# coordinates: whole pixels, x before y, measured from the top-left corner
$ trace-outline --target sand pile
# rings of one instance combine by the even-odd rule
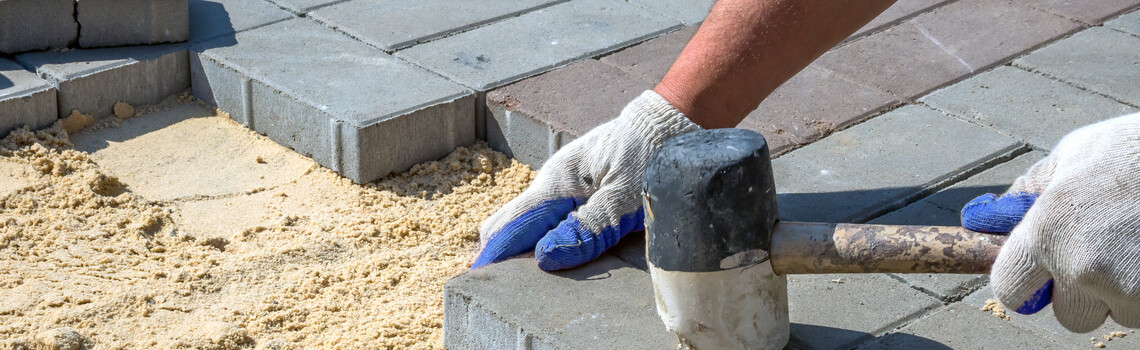
[[[478,223],[521,192],[534,176],[530,169],[481,144],[459,149],[440,161],[428,162],[374,184],[359,186],[306,160],[298,175],[286,181],[228,193],[151,200],[139,193],[160,193],[153,185],[128,181],[142,171],[137,164],[158,169],[184,163],[153,155],[155,160],[128,151],[126,162],[112,160],[117,142],[106,141],[105,149],[92,153],[75,150],[66,131],[58,126],[39,132],[17,130],[0,142],[0,348],[105,349],[178,348],[216,349],[367,348],[393,349],[442,347],[442,286],[446,280],[466,270],[478,243]],[[273,156],[290,152],[222,116],[209,114],[151,130],[147,137],[168,137],[170,142],[208,143],[176,147],[211,149],[226,142],[177,136],[183,122],[198,131],[209,124],[236,144],[248,145],[237,157],[268,170],[248,176],[264,179],[292,158]],[[225,173],[205,183],[212,184],[248,174]],[[123,123],[149,118],[142,107],[136,117]],[[148,169],[158,176],[180,172]],[[230,166],[227,171],[247,171]]]

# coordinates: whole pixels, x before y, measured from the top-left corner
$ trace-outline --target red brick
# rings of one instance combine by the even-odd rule
[[[960,58],[976,70],[981,70],[989,66],[1007,61],[1014,57],[1081,27],[1080,23],[1009,1],[975,0],[964,0],[953,3],[917,17],[913,20],[914,24],[942,44],[950,54]]]
[[[920,13],[953,1],[954,0],[907,0],[903,1],[898,1],[851,36],[852,39],[857,38],[865,34],[894,25],[903,20],[908,19]]]

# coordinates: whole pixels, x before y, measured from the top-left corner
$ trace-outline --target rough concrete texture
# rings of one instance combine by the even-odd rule
[[[159,45],[155,46],[136,46],[117,48],[74,50],[63,52],[39,52],[19,55],[15,58],[26,67],[34,67],[38,74],[51,82],[58,90],[58,112],[61,117],[75,110],[98,117],[112,114],[114,103],[121,101],[134,105],[155,104],[170,95],[187,89],[190,85],[187,51],[179,45]]]
[[[1096,337],[1098,342],[1106,343],[1106,349],[1133,349],[1140,348],[1140,335],[1116,323],[1109,317],[1103,325],[1092,332],[1080,334],[1069,331],[1057,322],[1051,305],[1032,315],[1022,315],[1009,310],[1006,314],[1012,318],[1008,321],[1003,321],[1030,332],[1041,338],[1053,341],[1060,345],[1056,348],[1067,349],[1093,349],[1095,343],[1090,338]],[[971,307],[976,310],[982,307],[988,299],[997,299],[991,288],[987,286],[963,299],[962,304]],[[1115,331],[1124,331],[1127,335],[1123,338],[1118,338],[1108,341],[1103,337]],[[999,338],[1006,333],[995,333],[994,338]],[[981,313],[988,316],[989,311]]]
[[[293,17],[291,14],[270,3],[262,1],[236,0],[189,0],[189,41],[194,42],[201,42],[237,32],[284,20]]]
[[[866,34],[872,33],[896,24],[901,21],[911,18],[916,15],[937,7],[951,2],[956,0],[913,0],[909,1],[898,1],[849,37],[848,40],[860,37]]]
[[[1111,29],[1100,27],[1094,27],[1052,44],[1014,61],[1014,65],[1049,76],[1136,106],[1140,104],[1140,78],[1140,69],[1136,69],[1140,61],[1140,38]]]
[[[188,0],[77,0],[76,16],[79,26],[78,44],[85,48],[180,42],[186,41],[189,37],[188,10]]]
[[[941,309],[900,329],[880,337],[872,343],[858,347],[860,349],[983,349],[995,347],[1005,349],[1047,349],[1062,348],[1060,344],[1018,327],[1005,320],[992,316],[989,311],[982,311],[976,306],[959,303]]]
[[[1018,0],[1018,1],[1046,11],[1084,22],[1090,24],[1098,24],[1106,19],[1129,9],[1133,9],[1140,5],[1140,1],[1134,0],[1084,0],[1080,1],[1068,0]]]
[[[913,318],[941,305],[938,300],[902,284],[883,274],[830,274],[826,275],[791,275],[788,279],[789,308],[792,338],[790,342],[793,348],[810,349],[848,349],[877,335],[882,334],[898,326],[906,320]]]
[[[48,82],[41,79],[15,62],[0,58],[0,138],[13,129],[26,125],[34,129],[48,126],[57,119],[57,108],[56,91]]]
[[[305,14],[315,9],[337,3],[343,2],[349,0],[265,0],[293,13],[301,15],[301,14]]]
[[[602,348],[625,349],[671,349],[677,346],[676,337],[666,332],[657,314],[649,274],[613,257],[605,256],[580,268],[548,274],[537,268],[533,258],[521,258],[509,260],[466,273],[447,282],[444,288],[444,342],[447,349],[581,349]]]
[[[78,28],[74,18],[75,0],[0,0],[0,53],[14,53],[37,50],[66,48],[70,42],[76,39]]]
[[[498,20],[562,2],[567,0],[504,0],[482,1],[454,0],[426,0],[407,2],[384,0],[355,0],[325,7],[308,14],[313,18],[364,42],[390,52],[453,33],[463,31]]]
[[[697,24],[703,21],[716,1],[714,0],[681,0],[669,1],[647,0],[627,0],[631,3],[680,21],[687,25]]]
[[[1126,32],[1140,37],[1140,11],[1135,11],[1121,16],[1105,23],[1105,26]]]
[[[596,126],[617,117],[625,105],[646,90],[652,88],[652,84],[637,78],[619,69],[594,60],[588,59],[487,93],[487,140],[491,147],[535,168],[539,168],[546,159],[563,145],[584,134]]]
[[[1135,108],[1061,82],[1019,69],[1006,66],[979,75],[933,93],[919,100],[931,107],[978,124],[990,127],[1024,141],[1040,149],[1050,149],[1065,135],[1081,126],[1133,112]]]
[[[634,74],[644,80],[654,83],[660,82],[668,70],[697,30],[699,26],[690,26],[672,33],[669,33],[600,58],[602,62],[613,65]]]
[[[441,157],[455,148],[475,141],[475,96],[473,92],[306,19],[294,19],[236,34],[236,45],[218,46],[208,42],[191,54],[195,96],[230,112],[235,120],[303,154],[357,182],[368,182],[420,162]]]
[[[678,22],[647,11],[619,0],[579,0],[552,6],[452,36],[416,46],[397,52],[396,56],[409,60],[477,90],[484,91],[575,61],[607,52],[665,33],[680,26]]]
[[[990,162],[1025,147],[1013,139],[984,128],[958,120],[922,106],[907,106],[898,109],[789,153],[773,161],[781,218],[794,221],[861,222],[909,201],[924,193]]]

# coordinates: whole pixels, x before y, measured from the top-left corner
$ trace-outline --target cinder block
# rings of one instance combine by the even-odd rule
[[[978,307],[961,303],[957,303],[941,309],[898,330],[882,336],[866,345],[860,346],[859,349],[1017,349],[1053,349],[1066,348],[1051,339],[1044,338],[1016,326],[1010,322],[993,316],[990,311],[983,311]]]
[[[1094,27],[1052,44],[1014,61],[1014,65],[1050,76],[1086,89],[1091,90],[1134,105],[1140,105],[1140,79],[1140,70],[1135,62],[1140,62],[1140,38],[1111,29],[1100,27]]]
[[[341,3],[321,8],[308,15],[313,18],[364,42],[390,52],[453,33],[462,31],[509,17],[562,2],[568,0],[506,0],[484,1],[452,0],[426,0],[407,2],[380,0],[355,0]]]
[[[79,25],[79,45],[85,48],[180,42],[186,41],[189,37],[188,12],[188,0],[77,0],[76,15]]]
[[[905,106],[786,154],[773,161],[781,219],[794,221],[861,222],[909,202],[922,195],[945,186],[950,182],[990,163],[1023,149],[1024,145],[1013,139],[982,127],[959,120],[922,106]]]
[[[580,268],[552,273],[542,272],[531,258],[512,259],[463,274],[448,281],[444,288],[444,346],[449,349],[671,349],[677,347],[676,336],[667,332],[656,312],[652,286],[649,274],[613,257],[604,256]]]
[[[1133,12],[1126,14],[1105,23],[1105,26],[1126,32],[1140,37],[1140,11],[1133,11]]]
[[[41,79],[15,62],[0,58],[0,139],[13,129],[26,125],[33,129],[45,127],[57,120],[56,90],[48,82]]]
[[[877,335],[882,334],[904,323],[941,305],[937,299],[901,284],[884,274],[829,274],[825,275],[790,275],[788,279],[788,290],[792,348],[807,349],[848,349]]]
[[[192,56],[194,95],[228,112],[239,122],[357,182],[374,181],[392,172],[404,170],[419,162],[440,158],[455,148],[475,141],[475,94],[469,90],[306,19],[293,19],[238,33],[233,39],[224,37],[215,40],[236,40],[236,44],[225,46],[208,42],[196,47]]]
[[[1080,1],[1066,0],[1018,0],[1018,2],[1025,3],[1037,8],[1090,24],[1098,24],[1106,19],[1118,14],[1137,7],[1140,3],[1135,0],[1084,0]]]
[[[74,18],[75,0],[0,0],[0,53],[6,53],[10,54],[28,51],[67,48],[68,44],[77,38],[78,26]]]
[[[168,96],[184,90],[190,87],[188,58],[186,49],[178,45],[161,45],[157,46],[136,46],[117,48],[74,50],[63,52],[42,52],[22,54],[15,58],[25,66],[34,67],[40,76],[50,81],[58,90],[59,116],[64,116],[75,110],[98,116],[111,115],[114,102],[122,101],[135,105],[154,104]]]
[[[716,0],[682,0],[668,1],[646,0],[629,0],[629,2],[636,5],[680,21],[686,25],[692,25],[697,24],[703,21],[710,11]]]
[[[348,0],[266,0],[280,7],[296,14],[305,14],[315,9],[332,4],[346,1]]]
[[[268,2],[262,1],[236,0],[189,0],[189,41],[194,42],[201,42],[237,32],[292,18],[293,15]]]
[[[681,24],[619,0],[578,0],[551,6],[448,37],[419,45],[397,52],[396,56],[409,60],[478,91],[485,91],[582,59],[612,51],[675,29]]]
[[[987,126],[1026,142],[1040,149],[1050,149],[1065,135],[1082,126],[1129,113],[1137,109],[1076,87],[1013,67],[999,67],[994,70],[971,78],[930,94],[920,100],[929,106],[949,114]]]

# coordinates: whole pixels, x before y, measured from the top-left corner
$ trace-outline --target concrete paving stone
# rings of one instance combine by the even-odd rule
[[[857,222],[877,216],[880,212],[905,203],[974,169],[1023,149],[1024,145],[1011,138],[920,106],[905,106],[786,154],[773,161],[781,219],[794,221]]]
[[[0,58],[0,139],[12,130],[22,126],[27,125],[34,129],[46,127],[58,119],[57,110],[56,90],[47,82],[13,61]]]
[[[654,83],[660,82],[685,46],[696,32],[699,26],[690,26],[680,30],[654,38],[643,43],[631,46],[600,58],[602,62],[613,65],[636,75],[642,79]]]
[[[189,39],[188,0],[77,0],[76,19],[79,24],[78,45],[85,48],[181,42]]]
[[[896,24],[900,21],[908,19],[916,15],[957,0],[911,0],[909,1],[898,1],[891,6],[863,27],[856,31],[848,40],[860,37],[864,35]]]
[[[1140,105],[1140,84],[1135,83],[1140,80],[1140,38],[1104,27],[1094,27],[1052,44],[1014,61],[1014,65],[1050,76],[1133,105]]]
[[[1091,92],[1017,68],[1003,66],[934,92],[920,99],[925,104],[946,113],[990,127],[1041,149],[1050,149],[1065,135],[1082,126],[1129,113],[1138,109]]]
[[[702,22],[708,14],[711,8],[715,4],[715,0],[686,0],[668,1],[646,0],[627,0],[631,3],[680,21],[686,25],[693,25]]]
[[[1121,16],[1105,23],[1105,26],[1133,34],[1133,35],[1140,36],[1140,11],[1135,11]]]
[[[189,26],[191,42],[201,42],[237,32],[284,20],[293,17],[293,15],[265,1],[233,0],[189,0]]]
[[[792,275],[788,277],[788,292],[792,339],[790,343],[795,347],[805,349],[848,349],[859,343],[897,327],[909,319],[943,305],[936,299],[902,284],[884,274],[826,274],[822,275]]]
[[[1069,349],[1076,349],[1080,348],[1093,349],[1094,342],[1090,338],[1095,337],[1101,342],[1106,343],[1106,349],[1133,349],[1140,348],[1140,334],[1133,333],[1127,328],[1116,323],[1109,317],[1101,327],[1089,333],[1074,333],[1064,328],[1056,319],[1052,307],[1050,306],[1033,315],[1023,315],[1010,311],[1006,313],[1012,318],[1006,322],[1033,333],[1042,338],[1054,341],[1059,344],[1058,348]],[[963,304],[967,305],[976,310],[981,308],[988,299],[997,299],[990,286],[986,286],[963,300]],[[1126,333],[1126,337],[1106,341],[1104,337],[1114,331],[1122,331]],[[988,311],[978,311],[985,315],[989,315]]]
[[[671,349],[677,346],[676,337],[667,332],[656,312],[654,296],[649,274],[613,257],[604,256],[580,268],[552,273],[542,272],[531,258],[512,259],[463,274],[447,282],[444,288],[444,345],[449,349],[586,349],[601,348],[624,349]]]
[[[1029,170],[1033,165],[1046,156],[1046,152],[1040,151],[1034,151],[1017,156],[1010,160],[1003,162],[972,176],[921,200],[944,209],[958,213],[968,202],[981,195],[988,193],[1002,194],[1012,185],[1015,180]]]
[[[402,171],[417,163],[442,157],[455,148],[475,142],[475,94],[470,90],[406,63],[307,19],[297,18],[239,33],[235,36],[236,44],[222,47],[209,42],[194,48],[191,66],[195,96],[230,113],[235,120],[357,182],[370,182],[395,171]]]
[[[345,1],[348,0],[266,0],[282,8],[297,14],[305,14],[315,9],[325,6]]]
[[[1140,1],[1131,0],[1019,0],[1017,1],[1028,4],[1036,8],[1054,13],[1090,24],[1098,24],[1106,19],[1130,9],[1136,8]]]
[[[37,50],[66,48],[77,37],[78,27],[74,17],[75,5],[75,0],[1,0],[0,5],[0,53],[16,53]],[[29,32],[29,28],[34,28],[34,31]]]
[[[992,316],[989,312],[980,310],[972,305],[957,303],[926,316],[898,330],[877,338],[873,341],[857,348],[861,349],[1062,349],[1061,345],[1050,339],[1044,338],[1013,325],[1009,322]]]
[[[448,0],[424,0],[411,2],[392,0],[353,0],[321,8],[312,12],[309,16],[333,28],[369,44],[390,52],[453,33],[462,31],[540,8],[563,2],[568,0],[500,0],[486,1]]]
[[[619,0],[577,0],[548,7],[459,34],[419,45],[397,52],[396,56],[409,60],[478,91],[484,91],[582,59],[609,52],[672,30],[680,26],[678,22],[665,18]]]
[[[487,92],[487,140],[491,147],[535,168],[539,168],[546,159],[564,145],[599,125],[617,117],[625,105],[654,85],[615,67],[591,59],[587,59],[504,87]]]
[[[940,207],[928,201],[922,200],[912,203],[902,208],[893,211],[868,222],[873,224],[896,225],[925,225],[948,226],[960,226],[960,214],[958,211],[950,210]]]
[[[155,104],[168,96],[190,88],[189,66],[186,49],[182,45],[171,44],[164,45],[75,50],[62,52],[44,52],[28,53],[16,56],[16,60],[28,67],[33,67],[41,77],[50,81],[58,90],[58,113],[60,117],[68,115],[74,109],[97,117],[111,115],[114,103],[121,101],[134,105]]]

